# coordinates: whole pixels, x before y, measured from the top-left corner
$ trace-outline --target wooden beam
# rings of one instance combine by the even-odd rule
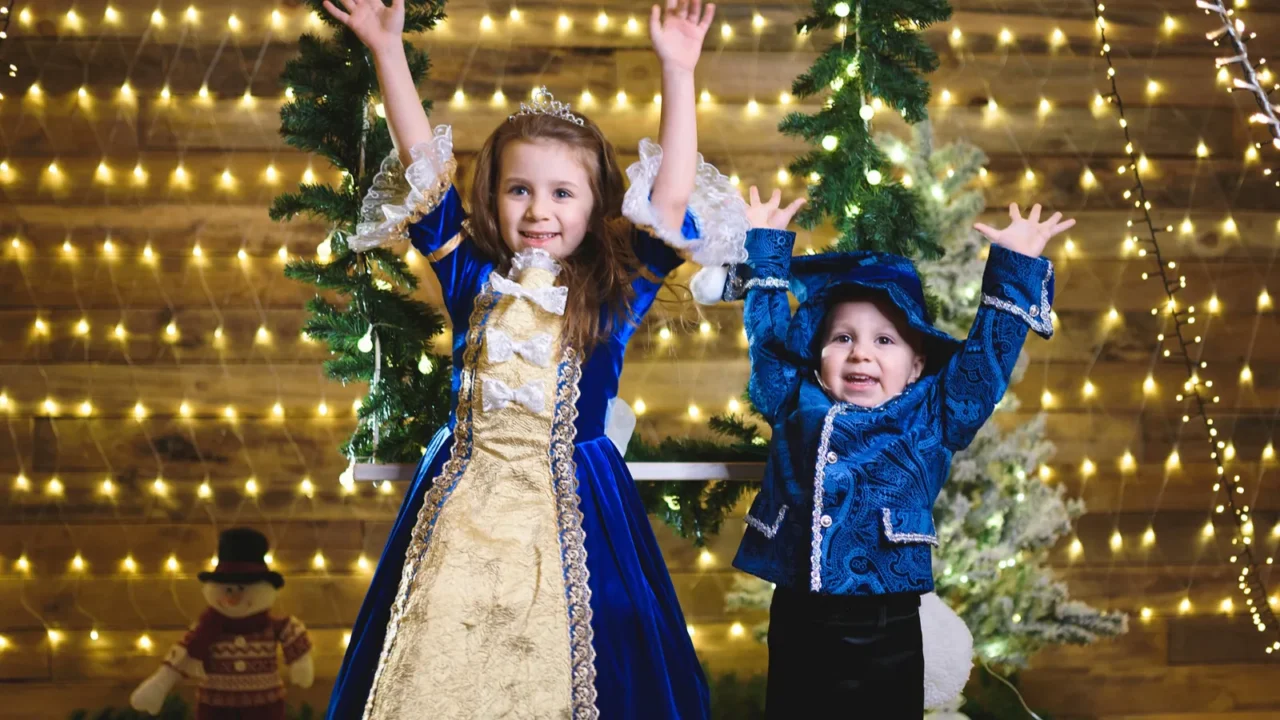
[[[172,254],[186,258],[197,240],[208,258],[230,257],[243,248],[250,258],[274,258],[282,244],[290,254],[311,257],[328,230],[322,224],[301,218],[289,223],[271,222],[264,211],[269,193],[264,192],[253,205],[203,203],[196,198],[188,205],[158,194],[148,199],[145,212],[138,212],[136,204],[122,202],[117,205],[57,205],[45,197],[0,210],[0,257],[7,261],[61,257],[63,243],[70,241],[84,261],[103,256],[102,242],[110,237],[119,257],[134,262],[148,242],[160,256],[162,269]],[[1156,213],[1158,226],[1174,225],[1175,233],[1160,236],[1162,256],[1178,261],[1216,258],[1267,261],[1276,251],[1280,213],[1231,210],[1236,232],[1225,232],[1226,212],[1192,209]],[[1082,260],[1134,257],[1122,240],[1135,232],[1125,224],[1133,218],[1126,210],[1063,206],[1078,222],[1070,234]],[[777,185],[776,170],[787,158],[762,158],[757,176],[739,174],[743,188],[754,182],[767,190]],[[811,231],[798,231],[797,252],[825,247],[835,240],[833,229],[825,225]],[[1007,218],[1007,211],[991,197],[991,210],[979,217],[983,222],[998,223]],[[708,158],[733,173],[736,161]],[[290,183],[300,178],[306,164],[298,162]],[[1192,233],[1183,233],[1180,228],[1184,219],[1191,222]],[[1018,165],[1006,166],[1015,178],[1022,165],[1017,157]],[[289,167],[289,156],[282,156],[276,167]],[[1050,254],[1060,258],[1062,245],[1055,245]],[[14,249],[11,240],[18,237],[21,249]],[[787,187],[800,193],[798,183]],[[1092,196],[1081,195],[1082,204]]]
[[[216,53],[218,44],[139,42],[136,54],[103,52],[104,38],[14,36],[12,56],[33,58],[38,65],[40,88],[56,98],[84,87],[92,99],[73,105],[86,108],[112,101],[126,80],[140,96],[155,97],[166,85],[175,97],[194,97],[202,86],[215,97],[278,97],[283,91],[278,80],[287,61],[297,55],[297,45],[278,38],[255,52],[253,75],[247,75],[240,52]],[[447,35],[428,35],[431,67],[421,89],[424,96],[445,103],[458,88],[471,96],[487,97],[498,87],[522,89],[543,84],[576,106],[582,106],[581,91],[587,89],[599,100],[610,103],[620,89],[636,101],[645,101],[661,90],[657,59],[649,48],[620,45],[608,48],[518,43],[490,48],[486,32],[473,35],[482,51],[445,41]],[[1009,49],[985,47],[984,36],[975,36],[955,47],[940,42],[942,65],[928,77],[938,97],[945,88],[952,100],[936,106],[984,104],[993,97],[1002,105],[1038,112],[1039,97],[1047,97],[1054,107],[1082,107],[1092,102],[1102,83],[1104,71],[1092,46],[1092,32],[1086,52],[1073,53],[1069,47],[1043,53],[1021,48],[1018,62],[1011,62]],[[776,34],[759,37],[757,49],[747,49],[739,42],[721,43],[718,33],[712,43],[720,47],[704,56],[698,68],[698,87],[729,103],[774,103],[819,56],[809,43],[784,42],[778,47]],[[1167,48],[1148,57],[1141,72],[1122,72],[1116,77],[1121,95],[1135,104],[1191,108],[1229,105],[1223,84],[1216,81],[1210,57],[1170,54]],[[459,25],[482,17],[482,9],[463,8]],[[816,108],[822,101],[813,97],[806,102]],[[1154,92],[1148,80],[1158,82]]]
[[[279,98],[264,98],[247,107],[240,98],[172,99],[137,97],[126,103],[114,102],[110,112],[90,117],[65,112],[77,101],[73,93],[34,101],[28,96],[7,113],[23,113],[3,124],[12,127],[9,154],[15,157],[100,156],[108,150],[121,155],[163,151],[279,151],[287,147],[277,133]],[[1011,110],[989,112],[984,101],[980,106],[956,106],[936,114],[938,142],[962,137],[995,154],[1110,154],[1123,146],[1123,136],[1115,126],[1115,117],[1104,108],[1062,107],[1047,115]],[[1189,133],[1195,132],[1215,152],[1230,156],[1243,155],[1247,131],[1229,107],[1190,109],[1154,107],[1132,123],[1150,157],[1185,154],[1196,148],[1188,143]],[[779,134],[775,128],[790,109],[774,104],[761,104],[754,113],[742,103],[699,103],[699,123],[703,130],[703,151],[709,153],[772,152],[794,154],[806,148],[802,141]],[[657,133],[658,107],[647,98],[599,112],[590,107],[583,108],[616,147],[637,147],[640,139]],[[504,122],[528,90],[522,87],[498,104],[487,97],[437,103],[432,122],[460,127],[493,128]],[[456,148],[461,152],[477,152],[488,132],[455,134]],[[880,113],[877,127],[883,131],[905,134],[905,123],[893,112]],[[716,128],[732,128],[734,132],[707,132]]]

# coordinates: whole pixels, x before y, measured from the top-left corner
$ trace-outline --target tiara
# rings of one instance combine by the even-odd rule
[[[517,116],[532,115],[547,115],[571,122],[579,126],[584,126],[584,120],[571,112],[569,104],[555,100],[552,94],[547,90],[545,86],[541,86],[533,91],[532,104],[521,103],[519,112],[514,115],[509,116],[509,120],[514,120]]]

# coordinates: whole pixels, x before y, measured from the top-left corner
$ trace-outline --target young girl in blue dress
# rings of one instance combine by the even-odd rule
[[[716,268],[745,260],[746,206],[731,184],[697,154],[693,70],[715,7],[692,0],[674,0],[652,11],[649,30],[662,66],[662,113],[659,144],[641,141],[639,162],[629,168],[630,190],[625,189],[613,149],[594,123],[542,92],[495,130],[480,149],[466,207],[452,183],[454,165],[450,127],[430,127],[402,52],[403,0],[339,0],[324,7],[370,47],[396,152],[384,164],[366,200],[353,247],[359,250],[407,238],[433,265],[454,330],[453,408],[448,425],[431,440],[393,528],[355,625],[327,716],[335,720],[422,718],[592,718],[697,719],[708,715],[708,693],[671,581],[632,480],[605,427],[628,342],[667,275],[689,255],[702,266]]]

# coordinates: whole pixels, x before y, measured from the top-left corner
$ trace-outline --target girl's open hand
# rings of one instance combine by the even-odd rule
[[[665,14],[659,4],[652,5],[649,27],[652,44],[664,69],[678,69],[692,72],[698,61],[704,39],[714,17],[715,5],[710,3],[703,7],[700,0],[666,0]]]
[[[405,12],[404,0],[391,0],[391,6],[384,5],[383,0],[335,0],[339,7],[329,0],[324,0],[323,5],[327,12],[355,33],[358,38],[374,53],[401,48]]]
[[[1018,205],[1015,203],[1010,206],[1011,223],[1005,229],[997,230],[979,222],[973,226],[992,242],[1024,255],[1035,257],[1040,257],[1050,238],[1074,226],[1075,219],[1061,220],[1062,216],[1061,212],[1056,212],[1046,221],[1040,223],[1041,205],[1035,204],[1025,219],[1021,216]]]
[[[780,230],[785,230],[794,215],[807,200],[803,197],[795,199],[789,205],[780,208],[781,196],[780,190],[775,189],[772,195],[767,203],[761,203],[757,186],[751,186],[749,192],[749,203],[747,211],[747,216],[752,228],[770,228]]]

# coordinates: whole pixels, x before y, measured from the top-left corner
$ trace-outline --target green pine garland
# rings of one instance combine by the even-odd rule
[[[401,257],[384,248],[357,253],[346,244],[358,221],[361,201],[392,145],[386,124],[372,109],[378,81],[369,53],[353,34],[330,17],[316,0],[307,2],[336,31],[328,38],[305,34],[299,40],[299,56],[288,63],[281,78],[294,98],[281,108],[281,133],[288,145],[324,158],[346,173],[340,185],[306,184],[275,198],[270,213],[273,220],[288,221],[300,215],[323,219],[333,229],[327,241],[330,256],[322,261],[294,260],[285,267],[285,276],[330,292],[328,296],[317,295],[307,306],[311,314],[303,329],[310,338],[325,342],[333,356],[323,365],[329,378],[342,383],[371,383],[370,392],[358,411],[360,424],[340,450],[352,460],[411,463],[421,458],[423,441],[445,422],[450,408],[451,359],[430,353],[430,340],[444,330],[443,320],[430,306],[411,297],[419,282]],[[407,0],[405,33],[429,30],[444,16],[442,0]],[[406,54],[414,81],[421,83],[429,65],[426,53],[406,43]],[[329,299],[334,294],[343,299],[339,304]]]
[[[682,537],[691,539],[697,547],[705,546],[707,537],[719,533],[725,519],[745,493],[755,490],[756,485],[740,482],[693,481],[638,483],[638,489],[647,512],[655,515]],[[720,439],[666,438],[654,445],[636,436],[629,445],[626,459],[630,461],[675,462],[762,462],[767,458],[768,440],[759,432],[759,426],[748,419],[737,415],[716,415],[709,420],[708,426]],[[752,409],[752,415],[761,417]]]
[[[793,94],[802,99],[831,91],[821,111],[811,115],[798,112],[789,113],[779,126],[780,131],[819,146],[789,164],[792,174],[810,179],[809,202],[795,218],[800,226],[810,230],[828,218],[839,232],[834,250],[877,250],[912,257],[937,258],[942,248],[921,219],[918,197],[891,177],[887,161],[868,129],[875,99],[902,114],[909,124],[925,119],[930,90],[922,75],[938,66],[937,56],[920,35],[920,29],[949,18],[952,10],[946,0],[859,0],[853,3],[814,0],[811,15],[798,22],[801,32],[834,29],[838,38],[792,86]]]

